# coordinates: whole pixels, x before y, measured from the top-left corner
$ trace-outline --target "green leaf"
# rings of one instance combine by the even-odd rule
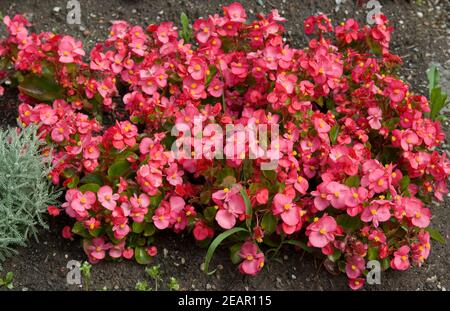
[[[144,229],[144,236],[148,237],[154,235],[155,231],[156,233],[156,228],[153,223],[147,223]]]
[[[13,271],[12,273],[11,271],[7,273],[5,277],[5,282],[7,283],[11,283],[13,280]]]
[[[212,258],[217,247],[226,239],[232,235],[238,232],[244,232],[242,231],[248,232],[248,230],[244,228],[240,227],[235,227],[224,232],[217,236],[212,242],[209,247],[205,258],[204,267],[204,272],[209,275],[213,273],[214,273],[215,270],[211,272],[209,272],[209,264]]]
[[[187,15],[183,12],[180,17],[181,23],[182,25],[181,36],[184,40],[186,44],[187,43],[191,40],[192,36],[192,32]]]
[[[71,181],[67,184],[67,187],[70,189],[76,188],[79,182],[79,178],[78,176],[74,176]]]
[[[64,99],[64,89],[53,81],[47,77],[30,74],[24,77],[24,79],[20,82],[18,87],[20,91],[28,96],[41,101],[50,103],[57,99]]]
[[[276,248],[280,245],[270,239],[270,237],[266,235],[265,237],[264,235],[263,243],[270,247]]]
[[[368,260],[376,260],[378,259],[379,251],[378,247],[369,247],[368,249],[367,256]]]
[[[282,244],[287,244],[296,246],[302,249],[307,252],[311,253],[312,252],[312,248],[308,247],[307,244],[302,241],[298,240],[287,240],[282,242],[284,243]]]
[[[214,206],[211,206],[204,209],[203,214],[206,220],[210,222],[213,222],[214,219],[216,214],[217,210]]]
[[[242,243],[237,243],[230,247],[230,257],[233,264],[237,264],[241,261],[241,257],[238,254],[241,248]]]
[[[332,261],[332,262],[336,262],[341,256],[342,255],[340,251],[336,249],[335,249],[333,253],[334,254],[328,255],[328,259]]]
[[[402,191],[403,192],[407,190],[410,183],[410,177],[406,175],[405,174],[402,178],[401,180],[400,178],[399,184]]]
[[[224,177],[220,185],[218,186],[225,188],[231,188],[235,183],[236,185],[236,178],[233,176],[228,176]]]
[[[338,216],[337,216],[336,220],[339,225],[346,229],[353,231],[361,228],[363,225],[362,221],[357,217],[352,217],[347,214],[342,214]]]
[[[429,227],[425,229],[430,235],[430,237],[441,244],[445,244],[445,240],[444,238],[438,230],[431,227]]]
[[[92,183],[97,184],[101,186],[103,185],[103,179],[101,175],[93,173],[87,175],[82,178],[81,178],[80,182],[84,184],[87,184]]]
[[[262,173],[263,175],[268,181],[275,182],[277,178],[277,175],[275,171],[273,170],[262,170]]]
[[[240,191],[241,194],[244,200],[244,201],[246,208],[246,225],[249,231],[251,231],[252,213],[253,212],[250,200],[247,193],[245,188],[241,188]]]
[[[384,258],[381,262],[381,266],[383,271],[389,269],[390,267],[390,260],[388,258]]]
[[[432,89],[430,97],[430,117],[434,120],[438,117],[440,112],[442,109],[446,104],[447,98],[447,94],[442,92],[440,87],[435,87],[437,88]]]
[[[84,193],[88,191],[90,191],[96,193],[100,189],[100,185],[93,183],[87,183],[89,184],[85,184],[79,187],[79,190]]]
[[[104,229],[105,228],[101,227],[93,230],[89,230],[89,234],[94,237],[98,237],[104,233]]]
[[[429,89],[430,95],[431,97],[431,91],[439,85],[439,81],[440,77],[439,78],[439,73],[438,69],[436,65],[433,65],[426,71],[429,83],[428,87]]]
[[[133,222],[132,227],[132,231],[135,233],[139,234],[143,232],[146,224],[143,222]]]
[[[152,260],[152,257],[149,255],[148,254],[145,247],[137,246],[139,247],[136,247],[134,252],[136,261],[140,264],[145,265],[149,264]]]
[[[441,109],[447,104],[447,94],[441,90],[441,88],[439,85],[439,80],[440,80],[438,68],[433,64],[427,71],[427,75],[429,83],[428,87],[429,91],[430,101],[429,100],[430,107],[430,111],[429,116],[434,120],[439,119]]]
[[[337,138],[339,134],[339,126],[340,125],[336,124],[330,129],[329,135],[331,143],[331,144],[335,144],[337,140]]]
[[[216,175],[216,180],[215,184],[218,185],[222,184],[225,178],[226,178],[229,176],[235,176],[235,174],[234,170],[228,167],[225,168],[219,171]]]
[[[207,88],[214,77],[216,75],[217,71],[217,67],[213,65],[211,65],[207,68],[209,69],[209,73],[206,78],[205,84],[205,88]]]
[[[121,159],[120,159],[116,161],[109,167],[108,172],[108,177],[112,178],[116,178],[122,176],[126,173],[130,166],[129,162],[125,160]]]
[[[360,179],[356,174],[355,176],[351,176],[346,179],[345,181],[345,185],[347,185],[349,187],[358,187],[360,184]]]
[[[159,207],[160,203],[161,202],[163,198],[163,195],[159,190],[158,194],[154,195],[155,196],[150,197],[150,206],[154,208],[155,208]]]
[[[270,211],[263,216],[261,223],[261,226],[264,232],[269,234],[273,233],[276,229],[277,224],[278,222],[278,220]]]
[[[90,236],[89,232],[88,231],[83,224],[84,223],[78,222],[76,222],[72,229],[72,233],[79,235],[85,238],[89,238]]]

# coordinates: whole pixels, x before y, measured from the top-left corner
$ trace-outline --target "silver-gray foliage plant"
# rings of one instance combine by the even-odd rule
[[[44,144],[39,139],[34,125],[26,128],[19,128],[0,129],[0,263],[16,252],[15,247],[20,246],[25,246],[28,238],[32,236],[37,239],[37,234],[40,227],[48,228],[44,218],[48,206],[56,203],[59,193],[55,190],[47,176],[51,168],[51,160],[40,155],[40,147]]]

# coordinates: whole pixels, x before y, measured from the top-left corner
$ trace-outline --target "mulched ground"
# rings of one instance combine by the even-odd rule
[[[200,269],[206,250],[198,248],[191,237],[182,237],[167,233],[158,238],[159,253],[154,264],[160,264],[165,284],[172,275],[179,281],[182,289],[195,290],[348,290],[345,276],[332,276],[323,269],[320,262],[310,256],[283,250],[278,259],[270,261],[262,272],[255,277],[245,277],[236,272],[236,267],[228,260],[228,253],[224,250],[217,251],[211,266],[219,268],[213,276],[207,276]],[[105,1],[81,0],[82,25],[70,25],[66,23],[66,0],[20,0],[0,2],[0,12],[4,15],[12,15],[25,12],[35,26],[36,31],[50,30],[70,34],[83,40],[88,49],[105,38],[111,20],[122,19],[144,26],[154,22],[169,20],[178,22],[180,13],[185,11],[191,19],[219,12],[222,5],[233,1],[179,0],[111,0]],[[427,94],[427,81],[425,72],[431,62],[439,64],[443,75],[443,87],[450,94],[450,57],[448,20],[450,5],[447,0],[382,1],[382,10],[393,23],[396,29],[392,42],[393,51],[404,58],[405,63],[400,73],[411,85],[412,89]],[[42,231],[39,243],[33,241],[28,248],[21,248],[18,255],[5,262],[0,276],[9,271],[13,271],[15,290],[82,290],[81,286],[66,284],[67,262],[73,259],[81,261],[85,259],[79,240],[69,242],[61,238],[59,232],[67,220],[61,218],[50,220],[51,231]],[[381,285],[367,286],[365,290],[444,290],[450,287],[450,249],[448,245],[450,232],[449,219],[449,198],[444,204],[434,204],[432,208],[433,214],[432,225],[440,231],[448,242],[445,246],[434,242],[430,258],[422,268],[414,268],[404,272],[389,271],[382,274]],[[363,22],[369,10],[353,1],[311,0],[255,0],[251,1],[241,1],[247,9],[250,16],[257,12],[267,12],[272,8],[278,8],[281,15],[287,18],[287,38],[291,45],[298,47],[305,46],[306,40],[302,26],[304,18],[319,11],[326,13],[334,20],[339,21],[349,16]],[[103,262],[92,267],[92,275],[89,289],[134,290],[137,281],[149,280],[142,266],[131,262],[121,263]],[[17,103],[15,91],[7,91],[4,97],[0,98],[0,126],[15,125]],[[449,124],[444,122],[448,138],[450,137]],[[449,155],[448,146],[443,145]],[[336,2],[342,3],[338,8]]]

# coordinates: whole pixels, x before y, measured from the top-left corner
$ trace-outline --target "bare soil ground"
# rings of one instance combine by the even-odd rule
[[[159,253],[154,262],[161,265],[162,273],[165,283],[172,276],[178,279],[182,289],[189,290],[348,290],[345,276],[331,276],[321,267],[320,262],[310,256],[283,250],[278,260],[270,261],[262,272],[255,277],[245,277],[237,273],[236,267],[231,263],[225,250],[218,250],[211,265],[219,268],[213,276],[207,276],[200,270],[206,251],[197,247],[191,237],[180,237],[173,234],[165,234],[158,238]],[[50,30],[70,34],[82,39],[87,49],[106,37],[111,20],[122,19],[143,26],[163,20],[171,20],[178,23],[180,13],[184,12],[192,19],[219,12],[222,5],[233,1],[181,0],[81,0],[82,25],[67,25],[66,20],[67,0],[20,0],[14,1],[0,0],[0,11],[4,16],[23,12],[31,19],[36,31]],[[444,87],[449,94],[450,56],[448,18],[450,11],[450,3],[445,0],[386,1],[381,1],[383,6],[381,10],[393,23],[396,29],[392,42],[393,51],[403,57],[405,63],[399,74],[412,85],[413,90],[427,94],[426,70],[430,63],[437,63],[442,70]],[[5,262],[0,276],[9,271],[14,272],[14,284],[16,290],[81,290],[87,288],[66,284],[67,262],[73,259],[82,261],[86,259],[79,240],[69,242],[60,238],[60,231],[67,220],[60,218],[50,220],[51,231],[42,231],[39,243],[32,241],[29,247],[19,249],[19,254]],[[450,197],[444,204],[434,204],[432,208],[433,214],[432,225],[440,231],[448,242],[444,246],[434,242],[430,258],[424,266],[403,272],[390,271],[382,274],[381,285],[367,286],[365,290],[441,290],[450,289],[449,205]],[[357,5],[368,1],[341,0],[340,7],[335,4],[340,1],[324,0],[319,1],[307,0],[254,0],[242,2],[250,16],[258,12],[267,12],[272,8],[278,8],[281,15],[287,18],[287,38],[291,45],[298,47],[305,46],[306,37],[303,33],[303,20],[308,16],[320,11],[326,13],[336,22],[351,17],[364,21],[369,10],[363,5]],[[89,289],[133,290],[138,280],[149,280],[142,267],[135,263],[125,262],[121,263],[103,262],[92,267],[92,275]],[[0,98],[0,126],[15,125],[17,100],[15,91],[7,91],[4,97]],[[446,120],[444,126],[450,139],[449,125]],[[448,145],[444,145],[445,151],[449,154]],[[4,28],[0,32],[4,36]]]

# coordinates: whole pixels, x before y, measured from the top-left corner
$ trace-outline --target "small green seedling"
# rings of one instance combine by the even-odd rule
[[[154,280],[155,284],[155,289],[157,292],[159,284],[162,280],[160,268],[160,265],[154,265],[156,266],[149,267],[145,269],[146,273]]]
[[[13,283],[13,272],[8,272],[5,277],[6,278],[0,278],[0,287],[4,286],[9,289],[13,289],[13,286],[14,288],[12,281]]]
[[[172,291],[178,291],[180,290],[180,286],[176,278],[174,277],[170,277],[169,283],[167,285],[168,289]]]

